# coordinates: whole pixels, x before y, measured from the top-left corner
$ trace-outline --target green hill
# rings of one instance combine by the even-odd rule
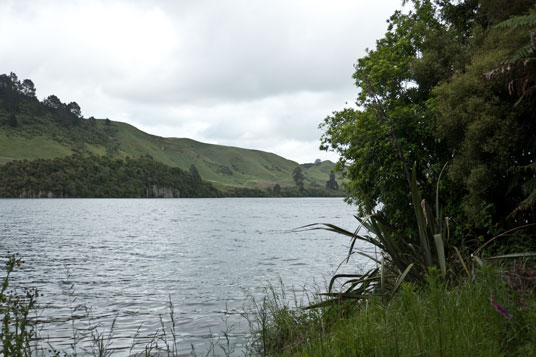
[[[56,96],[50,96],[41,102],[32,95],[33,82],[28,90],[22,83],[12,75],[0,75],[0,163],[14,160],[65,157],[73,154],[82,155],[94,154],[119,159],[149,158],[169,166],[187,170],[194,164],[202,179],[213,183],[217,188],[227,191],[237,188],[244,188],[266,190],[278,184],[283,188],[295,187],[293,171],[300,164],[271,153],[234,147],[208,144],[184,138],[165,138],[146,133],[129,124],[105,119],[84,118],[80,116],[80,107],[75,103],[63,104]],[[334,163],[327,161],[302,166],[304,175],[304,185],[306,189],[324,190]],[[325,195],[342,194],[342,192],[331,192],[327,190]]]

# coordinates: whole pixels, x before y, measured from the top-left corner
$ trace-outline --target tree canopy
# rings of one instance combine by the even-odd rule
[[[0,197],[221,197],[222,193],[199,177],[178,168],[174,168],[152,160],[141,158],[125,160],[118,160],[103,156],[74,156],[54,159],[40,159],[29,161],[13,161],[0,166]]]
[[[532,60],[518,63],[516,73],[511,58],[531,41],[530,26],[512,26],[512,22],[534,24],[529,19],[534,1],[518,1],[514,7],[499,0],[432,1],[412,0],[412,10],[405,14],[397,10],[389,19],[387,32],[366,55],[357,61],[353,78],[358,89],[356,102],[357,108],[344,108],[327,117],[320,126],[324,130],[321,149],[338,151],[340,158],[336,168],[344,177],[349,200],[357,204],[362,215],[376,209],[384,213],[390,223],[405,228],[413,222],[413,209],[409,203],[409,172],[415,162],[419,185],[428,200],[435,199],[436,186],[443,166],[447,167],[439,185],[439,198],[445,214],[451,217],[458,232],[475,237],[491,234],[535,219],[535,209],[526,198],[532,193],[530,182],[535,181],[536,129],[534,98],[528,97],[521,101],[519,97],[528,93],[511,91],[511,81],[524,80],[531,86],[536,74]],[[521,72],[524,76],[514,77]]]

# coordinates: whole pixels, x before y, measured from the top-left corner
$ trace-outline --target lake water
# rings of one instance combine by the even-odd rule
[[[73,334],[79,337],[76,347],[80,356],[87,341],[84,331],[91,325],[109,329],[115,318],[111,348],[115,349],[115,356],[128,355],[135,336],[140,345],[135,345],[133,351],[139,350],[161,326],[160,315],[165,326],[170,327],[168,299],[173,303],[177,337],[181,354],[189,355],[193,345],[197,353],[204,355],[218,339],[222,341],[225,331],[236,354],[242,354],[249,332],[247,321],[241,316],[250,296],[262,299],[263,289],[270,283],[278,287],[281,278],[287,291],[313,291],[315,286],[323,288],[347,252],[350,239],[325,231],[291,232],[295,228],[311,223],[329,222],[353,231],[356,227],[355,208],[336,198],[249,198],[245,199],[80,199],[0,200],[0,251],[4,257],[8,252],[18,252],[25,262],[12,279],[15,286],[37,287],[43,296],[39,297],[42,335],[56,349],[72,352]],[[356,261],[341,268],[342,272],[353,272],[363,267]],[[89,310],[78,310],[76,306],[84,306]],[[217,349],[216,356],[224,351]]]

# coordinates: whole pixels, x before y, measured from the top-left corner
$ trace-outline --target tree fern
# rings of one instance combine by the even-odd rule
[[[536,14],[528,14],[530,15],[519,16],[513,17],[498,24],[493,27],[501,29],[515,29],[523,27],[536,27]]]
[[[522,186],[523,190],[527,197],[524,201],[522,201],[520,205],[521,209],[526,209],[533,206],[536,202],[536,163],[532,164],[528,165],[527,164],[526,169],[532,171],[532,177]]]
[[[508,90],[511,95],[516,94],[519,98],[516,105],[522,101],[527,96],[533,94],[535,90],[534,75],[534,71],[527,66],[536,59],[536,42],[535,38],[536,24],[536,12],[531,14],[522,16],[517,16],[504,21],[494,26],[495,29],[509,30],[513,30],[521,28],[529,28],[530,40],[526,45],[516,50],[507,58],[503,60],[499,66],[485,73],[484,78],[488,80],[494,79],[507,74],[511,78],[506,82]]]
[[[533,60],[534,56],[535,50],[532,43],[530,44],[525,46],[515,51],[510,58],[506,60],[507,63],[514,64],[520,61],[525,60]]]
[[[519,169],[525,171],[530,177],[522,186],[523,193],[526,195],[526,198],[511,212],[509,216],[515,216],[518,212],[528,210],[536,205],[536,163],[532,163],[525,166],[519,167]]]

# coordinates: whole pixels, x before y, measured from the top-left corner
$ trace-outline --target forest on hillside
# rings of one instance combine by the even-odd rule
[[[194,166],[187,172],[177,168],[173,168],[149,159],[136,159],[118,160],[103,156],[95,156],[83,157],[74,155],[70,157],[46,160],[44,159],[16,161],[10,162],[0,167],[0,197],[11,197],[34,198],[44,197],[55,198],[82,197],[164,197],[168,198],[189,197],[221,197],[222,193],[216,189],[209,183],[203,181]]]

